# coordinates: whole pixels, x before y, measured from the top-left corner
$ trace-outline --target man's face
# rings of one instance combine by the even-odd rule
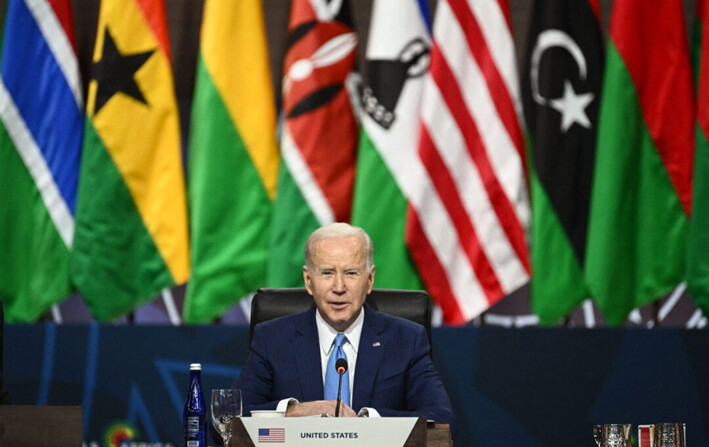
[[[372,289],[374,278],[374,267],[368,273],[364,246],[364,242],[360,236],[350,236],[341,238],[324,239],[314,242],[311,252],[312,265],[303,267],[304,280],[307,291],[314,297],[314,301],[324,320],[331,326],[340,332],[348,328],[358,316],[367,296]]]

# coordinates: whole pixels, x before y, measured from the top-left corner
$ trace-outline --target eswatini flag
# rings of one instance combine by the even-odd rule
[[[367,75],[365,86],[361,90],[361,127],[352,214],[352,223],[365,229],[371,237],[376,248],[374,258],[377,268],[377,287],[388,288],[422,289],[423,285],[406,246],[405,234],[408,200],[417,189],[430,187],[431,183],[418,156],[417,148],[420,126],[420,105],[424,76],[429,67],[431,42],[422,4],[415,0],[375,0],[373,4],[366,55]]]
[[[261,2],[209,0],[204,5],[191,124],[189,156],[189,196],[192,276],[188,285],[183,313],[185,322],[206,322],[220,315],[242,297],[265,284],[272,202],[275,195],[279,157],[276,135],[275,103],[273,97]]]
[[[585,268],[588,284],[608,323],[615,325],[623,323],[631,309],[647,304],[672,290],[684,278],[686,262],[686,238],[691,205],[694,144],[694,107],[691,68],[681,2],[658,0],[620,0],[613,4],[601,106]]]
[[[688,249],[688,261],[687,288],[696,305],[702,310],[705,316],[709,314],[709,249],[709,182],[709,3],[705,0],[700,0],[697,4],[697,28],[694,35],[700,39],[694,44],[699,46],[699,62],[696,68],[698,83],[696,123],[695,131],[696,135],[696,146],[692,220],[690,226],[690,233]]]
[[[322,0],[294,0],[291,5],[287,47],[284,61],[282,87],[284,124],[281,135],[281,152],[282,158],[272,222],[268,278],[268,284],[275,287],[302,285],[303,248],[308,235],[319,226],[336,221],[348,222],[350,217],[355,169],[358,127],[350,100],[347,84],[354,69],[357,46],[356,34],[350,24],[348,3]]]
[[[0,82],[0,236],[0,296],[7,321],[34,322],[54,304],[68,296],[71,291],[69,276],[69,256],[74,234],[74,214],[83,124],[83,104],[75,46],[70,0],[20,0],[8,2],[2,45],[2,78]]]
[[[186,199],[180,145],[180,132],[171,65],[167,25],[163,1],[132,0],[116,0],[101,3],[87,102],[87,117],[77,203],[75,236],[71,272],[76,285],[97,320],[105,321],[119,316],[156,295],[163,288],[185,282],[189,275]]]

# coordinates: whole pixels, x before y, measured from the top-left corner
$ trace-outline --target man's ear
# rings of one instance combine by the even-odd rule
[[[311,280],[308,269],[306,265],[304,265],[302,269],[303,269],[303,276],[305,288],[309,295],[313,295]]]
[[[373,265],[369,274],[368,283],[369,281],[368,287],[367,294],[371,293],[373,287],[375,275],[375,271],[376,267],[374,266]]]

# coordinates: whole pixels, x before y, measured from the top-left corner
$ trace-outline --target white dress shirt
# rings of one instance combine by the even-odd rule
[[[344,332],[346,339],[342,347],[347,357],[350,387],[350,402],[352,402],[354,387],[354,378],[356,369],[357,357],[357,351],[363,327],[365,309],[363,308],[359,315],[355,320]],[[334,347],[334,340],[338,333],[335,329],[328,325],[322,317],[318,309],[316,312],[316,324],[318,332],[320,348],[322,379],[324,384],[328,360],[330,353]],[[363,407],[357,415],[375,417],[380,415],[374,408]],[[278,411],[285,412],[289,403],[294,402],[298,403],[298,400],[294,398],[288,398],[280,401],[277,407]]]

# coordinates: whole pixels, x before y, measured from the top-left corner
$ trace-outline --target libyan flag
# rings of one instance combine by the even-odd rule
[[[530,137],[530,186],[533,216],[531,254],[533,274],[530,291],[533,310],[543,324],[555,324],[580,304],[589,295],[583,276],[591,187],[596,141],[597,123],[603,67],[603,49],[598,17],[588,0],[554,0],[535,3],[522,88],[525,117]]]
[[[685,276],[686,241],[691,199],[691,189],[694,146],[694,114],[691,70],[681,2],[628,0],[614,3],[612,14],[599,124],[599,129],[585,267],[588,284],[608,323],[614,325],[622,324],[631,310],[647,304],[671,291]]]
[[[103,322],[118,317],[158,294],[162,288],[184,283],[189,275],[186,199],[181,155],[179,122],[172,75],[164,5],[162,1],[146,3],[133,0],[117,0],[101,3],[97,36],[87,100],[87,117],[76,211],[76,226],[71,265],[72,278],[96,319]]]

